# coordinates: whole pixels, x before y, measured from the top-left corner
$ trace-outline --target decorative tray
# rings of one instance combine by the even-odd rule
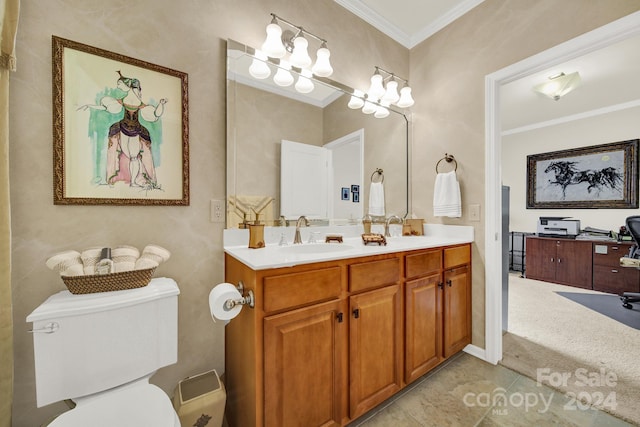
[[[99,275],[67,276],[61,276],[64,283],[72,294],[85,294],[114,291],[138,288],[146,286],[152,278],[156,268],[136,270]]]

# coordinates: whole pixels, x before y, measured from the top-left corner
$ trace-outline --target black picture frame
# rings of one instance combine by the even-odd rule
[[[638,208],[638,151],[640,139],[636,139],[611,143],[531,155],[527,156],[527,209],[631,209]]]

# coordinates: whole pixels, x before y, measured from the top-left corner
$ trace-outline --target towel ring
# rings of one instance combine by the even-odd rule
[[[371,182],[375,182],[373,178],[377,175],[376,174],[380,176],[380,180],[379,182],[383,183],[384,181],[383,169],[378,168],[372,173],[371,178]]]
[[[439,173],[438,168],[438,167],[443,160],[447,162],[448,163],[454,162],[454,172],[457,171],[457,162],[454,157],[453,155],[448,155],[450,154],[445,153],[445,157],[442,158],[437,162],[436,167],[436,173]]]

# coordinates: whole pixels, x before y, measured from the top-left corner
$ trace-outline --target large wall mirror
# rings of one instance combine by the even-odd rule
[[[388,117],[378,118],[347,107],[353,90],[338,82],[325,78],[311,78],[314,89],[306,94],[299,93],[292,85],[285,87],[275,84],[274,78],[280,67],[269,60],[257,63],[262,68],[269,67],[269,77],[257,79],[248,72],[256,60],[254,48],[228,39],[227,100],[227,228],[237,228],[256,219],[267,225],[279,225],[281,216],[292,221],[304,214],[313,224],[325,225],[355,224],[368,212],[370,186],[372,182],[383,182],[386,216],[397,215],[404,218],[409,210],[408,187],[408,121],[404,113],[390,109]],[[296,81],[298,76],[294,69],[291,73]]]

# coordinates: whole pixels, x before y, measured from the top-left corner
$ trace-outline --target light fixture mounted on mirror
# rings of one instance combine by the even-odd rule
[[[395,105],[401,108],[407,108],[415,104],[411,94],[411,89],[408,84],[408,80],[402,78],[378,66],[375,66],[375,71],[371,78],[371,84],[366,94],[366,100],[363,92],[355,90],[348,104],[350,108],[355,109],[362,108],[363,113],[368,114],[373,114],[378,118],[385,118],[388,114],[388,106]],[[398,80],[403,82],[403,86],[398,93]],[[385,73],[385,77],[380,73]]]
[[[581,83],[581,79],[579,73],[575,72],[567,75],[563,72],[556,74],[549,77],[549,81],[534,86],[534,90],[547,96],[556,101],[579,86]]]

